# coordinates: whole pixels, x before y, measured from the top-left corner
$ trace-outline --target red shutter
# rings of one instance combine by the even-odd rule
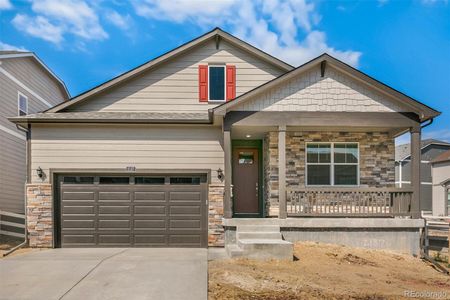
[[[199,76],[199,101],[202,102],[208,102],[208,66],[206,65],[200,65],[198,66]]]
[[[236,67],[233,65],[227,65],[226,68],[226,100],[229,101],[235,98],[236,96]]]

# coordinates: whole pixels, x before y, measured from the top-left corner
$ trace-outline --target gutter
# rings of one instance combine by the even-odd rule
[[[26,145],[26,169],[27,167],[26,176],[26,180],[24,184],[24,217],[25,215],[24,222],[24,241],[20,244],[14,247],[7,252],[3,254],[3,258],[19,249],[28,244],[27,220],[27,193],[26,186],[29,181],[30,174],[29,173],[29,143],[28,143],[30,139],[30,129],[28,129],[24,128],[19,125],[16,124],[16,128],[21,131],[26,133],[27,140]]]

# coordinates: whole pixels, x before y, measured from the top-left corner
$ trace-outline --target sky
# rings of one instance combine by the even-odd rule
[[[261,49],[295,66],[299,65],[325,52],[352,65],[367,74],[442,112],[432,125],[424,129],[422,138],[435,138],[450,141],[450,4],[448,0],[380,0],[366,1],[248,0],[129,0],[0,0],[0,50],[13,49],[33,51],[65,82],[72,97],[172,49],[218,26]],[[397,139],[397,143],[408,142],[410,138],[406,135]]]

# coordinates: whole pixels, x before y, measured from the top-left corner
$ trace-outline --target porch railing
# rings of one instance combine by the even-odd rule
[[[393,188],[287,188],[287,212],[288,216],[347,216],[351,217],[396,216],[409,216],[411,211],[412,190]]]

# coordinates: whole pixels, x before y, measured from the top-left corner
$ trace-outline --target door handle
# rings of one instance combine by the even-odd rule
[[[258,193],[259,191],[258,186],[258,182],[256,182],[256,197],[258,197]]]

